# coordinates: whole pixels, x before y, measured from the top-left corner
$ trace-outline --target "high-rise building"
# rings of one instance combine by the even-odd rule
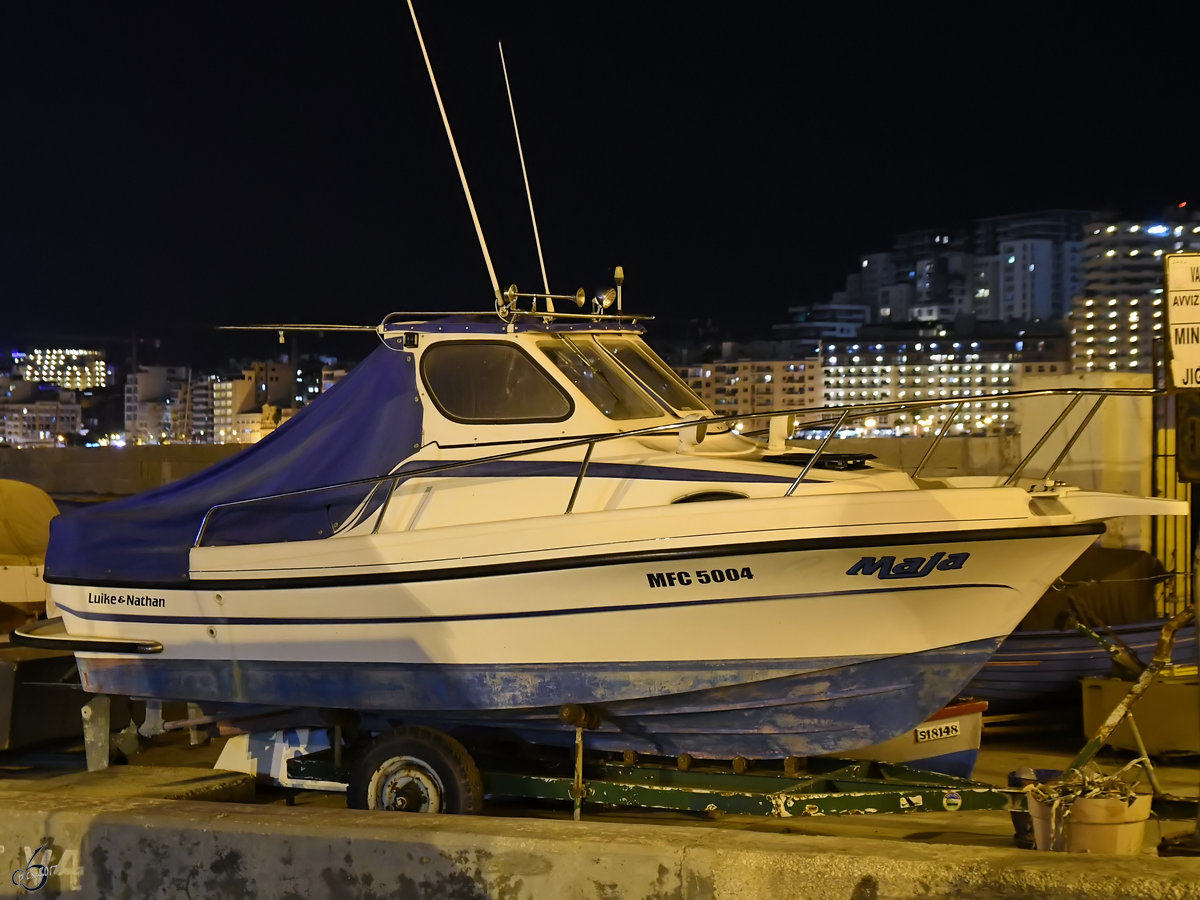
[[[975,220],[973,236],[945,227],[912,231],[895,236],[891,251],[861,255],[858,269],[847,277],[845,290],[834,293],[834,303],[862,303],[873,309],[877,322],[944,321],[968,314],[980,319],[1014,320],[1059,319],[1066,315],[1082,283],[1081,249],[1085,225],[1097,216],[1088,210],[1049,210]]]
[[[184,439],[182,399],[186,394],[191,372],[187,367],[144,366],[126,376],[125,393],[125,429],[127,442],[156,444],[168,440]]]
[[[29,382],[52,384],[71,390],[79,391],[105,387],[108,383],[108,368],[102,351],[91,349],[70,349],[44,348],[30,350],[26,352],[13,352],[13,369],[15,374]]]
[[[1072,306],[1069,323],[1072,367],[1077,371],[1153,372],[1162,365],[1161,340],[1166,326],[1164,303],[1164,255],[1176,252],[1200,251],[1200,220],[1177,217],[1173,220],[1097,222],[1090,225],[1084,241],[1083,286]]]
[[[208,444],[217,442],[214,424],[214,386],[218,379],[217,375],[194,375],[181,398],[184,406],[183,425],[182,434],[189,443],[199,443]]]
[[[1090,210],[1050,209],[1040,211],[979,219],[975,221],[974,249],[976,268],[975,288],[976,312],[980,317],[1011,320],[1060,319],[1068,313],[1082,285],[1082,244],[1087,225],[1098,217]]]

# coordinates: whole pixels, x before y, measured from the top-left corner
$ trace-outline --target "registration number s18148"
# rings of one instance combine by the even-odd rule
[[[959,736],[961,732],[960,723],[955,721],[918,726],[915,730],[915,741],[919,743],[944,739]]]

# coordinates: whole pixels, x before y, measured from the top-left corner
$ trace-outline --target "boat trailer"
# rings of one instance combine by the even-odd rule
[[[572,804],[576,821],[582,817],[584,806],[669,811],[709,815],[754,815],[781,818],[892,813],[1024,810],[1024,792],[894,764],[815,757],[765,761],[723,761],[645,756],[631,752],[623,754],[582,754],[583,729],[577,727],[575,761],[540,749],[535,753],[502,754],[472,748],[472,755],[481,772],[483,792],[489,800]],[[299,754],[286,761],[287,780],[292,786],[346,784],[351,780],[350,767],[335,759],[334,749]]]

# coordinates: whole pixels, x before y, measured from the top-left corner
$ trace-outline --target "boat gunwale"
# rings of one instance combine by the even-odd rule
[[[936,531],[922,530],[827,537],[804,537],[770,541],[750,541],[668,548],[656,548],[450,567],[438,560],[433,567],[415,570],[329,575],[300,575],[280,577],[210,578],[189,577],[178,581],[133,583],[126,580],[107,582],[92,579],[62,578],[46,579],[55,584],[98,588],[194,590],[269,590],[297,587],[345,587],[378,584],[393,584],[459,580],[576,569],[728,556],[864,548],[901,544],[916,545],[961,541],[979,541],[1022,540],[1104,533],[1103,521],[1050,525],[998,527]]]

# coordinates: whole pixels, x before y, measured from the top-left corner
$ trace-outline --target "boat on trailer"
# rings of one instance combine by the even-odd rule
[[[55,518],[44,572],[59,616],[16,631],[14,641],[74,650],[84,688],[95,693],[193,701],[206,708],[301,707],[310,724],[338,721],[353,761],[351,803],[396,808],[475,809],[482,791],[479,773],[458,739],[582,746],[594,750],[683,758],[748,760],[850,753],[907,732],[952,701],[1055,578],[1120,515],[1186,514],[1183,502],[1082,490],[1053,481],[1054,462],[1039,479],[1024,476],[1027,460],[1005,477],[934,478],[878,465],[864,454],[826,453],[827,442],[848,420],[936,402],[787,411],[769,418],[759,439],[737,431],[733,417],[715,415],[642,340],[645,317],[623,312],[621,276],[583,312],[555,308],[587,298],[500,290],[475,217],[495,296],[492,313],[391,313],[374,329],[382,345],[332,389],[258,444],[203,473],[153,492]],[[827,429],[827,439],[804,447],[788,441],[799,416]],[[969,400],[956,398],[931,451]]]
[[[572,715],[589,718],[588,747],[707,758],[843,755],[904,733],[953,700],[1062,570],[1098,538],[1111,516],[1186,513],[1179,501],[1081,490],[1042,479],[921,476],[823,450],[738,434],[729,417],[715,416],[644,343],[636,316],[509,312],[504,315],[391,315],[377,328],[382,345],[333,389],[258,444],[206,472],[156,491],[62,516],[53,521],[45,570],[60,623],[27,630],[24,637],[75,649],[84,688],[99,693],[229,704],[352,710],[386,720],[556,745],[574,741]]]

